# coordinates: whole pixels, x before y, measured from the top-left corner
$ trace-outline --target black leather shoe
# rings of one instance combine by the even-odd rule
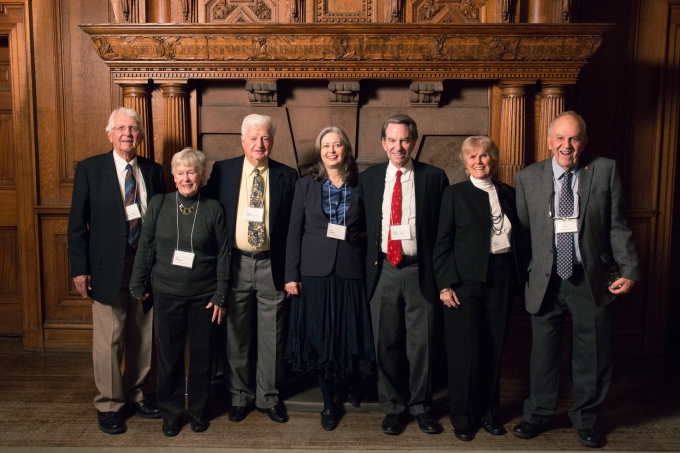
[[[209,421],[205,418],[201,416],[191,416],[190,419],[191,431],[198,433],[203,432],[207,430],[209,426]]]
[[[454,428],[454,435],[460,440],[466,442],[473,440],[475,436],[474,432],[467,428]]]
[[[321,425],[324,430],[329,431],[334,430],[337,425],[337,421],[335,411],[331,409],[332,410],[325,410],[321,412]]]
[[[507,431],[505,429],[502,425],[497,425],[496,423],[492,422],[486,422],[482,424],[482,427],[487,433],[498,436],[505,435]]]
[[[384,419],[382,423],[382,429],[385,434],[394,435],[398,435],[402,432],[402,428],[400,420],[400,416],[397,414],[387,414]]]
[[[161,417],[159,410],[156,404],[152,404],[145,398],[135,403],[130,404],[133,408],[135,413],[140,417],[148,419],[156,419]]]
[[[99,429],[104,432],[108,434],[116,434],[123,433],[126,429],[126,427],[118,412],[103,412],[97,411],[97,417]]]
[[[248,407],[244,406],[232,406],[229,413],[229,420],[232,422],[240,422],[245,419],[249,411]]]
[[[591,428],[591,429],[577,429],[578,436],[578,440],[583,446],[594,448],[598,448],[602,446],[601,439],[597,431]]]
[[[512,431],[515,436],[521,438],[526,439],[530,439],[535,437],[540,434],[543,430],[542,426],[533,424],[523,420],[515,426]]]
[[[263,409],[258,408],[259,411],[267,414],[272,421],[279,423],[286,423],[289,419],[288,415],[285,409],[281,403],[279,403],[269,408]]]
[[[418,424],[420,429],[423,433],[432,434],[439,434],[442,430],[442,426],[427,413],[422,413],[414,416]]]
[[[167,437],[174,437],[178,435],[181,429],[181,428],[178,422],[170,420],[164,422],[162,428],[163,435]]]

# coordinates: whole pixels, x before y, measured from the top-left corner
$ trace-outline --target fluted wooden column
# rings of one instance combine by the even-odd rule
[[[171,0],[146,0],[145,9],[147,23],[168,23],[172,22],[171,17]]]
[[[548,23],[552,22],[552,0],[528,0],[528,23]]]
[[[166,177],[167,186],[170,190],[174,186],[170,163],[173,155],[177,152],[190,145],[188,101],[188,89],[185,84],[177,83],[161,84],[161,86],[164,102],[164,125],[162,139],[162,161]]]
[[[521,85],[502,85],[501,122],[501,133],[499,147],[501,163],[498,174],[500,181],[513,185],[515,173],[523,168],[525,164],[524,149],[525,151],[525,119],[526,115],[525,102],[525,88]]]
[[[539,128],[537,136],[538,141],[535,154],[535,161],[538,162],[550,157],[551,153],[547,144],[547,133],[550,122],[558,115],[564,111],[565,97],[565,87],[562,85],[543,85],[541,92],[541,98],[540,113]]]
[[[146,133],[144,141],[137,147],[137,154],[153,160],[153,134],[149,85],[145,84],[135,84],[121,83],[125,107],[134,109],[140,116]]]

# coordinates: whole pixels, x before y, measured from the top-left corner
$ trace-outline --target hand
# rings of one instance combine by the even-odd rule
[[[621,277],[611,284],[608,289],[609,289],[610,293],[617,295],[621,295],[630,292],[636,281],[631,280]]]
[[[460,302],[458,298],[456,293],[450,288],[446,288],[440,292],[440,299],[447,307],[454,308],[460,308]]]
[[[74,283],[78,291],[83,298],[88,298],[88,290],[92,291],[91,284],[91,275],[82,275],[74,277]]]
[[[212,302],[209,302],[205,309],[208,309],[213,308],[213,313],[212,317],[211,322],[215,322],[216,318],[218,324],[221,324],[221,320],[222,320],[226,312],[226,309],[213,304]]]
[[[149,293],[148,292],[138,298],[138,300],[142,301],[147,299],[149,297]]]
[[[286,284],[284,289],[287,294],[286,297],[290,297],[294,295],[299,295],[301,291],[301,283],[299,282],[290,282]]]

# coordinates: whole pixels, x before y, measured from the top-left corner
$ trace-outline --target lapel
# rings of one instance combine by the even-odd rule
[[[555,195],[554,177],[552,167],[552,157],[542,161],[543,170],[539,175],[539,180],[532,198],[536,200],[536,205],[540,207],[538,211],[540,220],[545,218],[543,228],[550,232],[550,234],[554,234],[554,226],[553,219],[547,214],[550,212],[554,213],[557,208],[556,204],[557,202]]]
[[[241,179],[242,175],[245,156],[240,156],[234,165],[226,166],[223,179],[226,183],[228,204],[225,208],[231,211],[233,214],[234,223],[236,220],[236,215],[238,204],[238,200],[240,192]]]
[[[589,196],[592,182],[593,174],[595,170],[594,166],[589,161],[589,159],[585,159],[585,156],[582,156],[581,161],[582,165],[580,165],[578,189],[579,201],[579,209],[578,228],[579,232],[582,231],[582,227],[589,199]]]
[[[145,185],[147,202],[155,195],[155,188],[151,181],[151,177],[148,164],[144,158],[140,156],[137,156],[137,163]]]
[[[111,188],[111,199],[115,200],[114,204],[120,215],[122,215],[124,219],[126,219],[123,198],[120,191],[120,186],[113,154],[113,149],[108,153],[102,173],[102,181],[103,187]]]
[[[269,210],[269,223],[270,237],[273,230],[277,213],[281,198],[283,186],[281,179],[283,175],[276,162],[269,158],[269,179],[268,196],[270,197]]]
[[[413,159],[414,169],[415,199],[416,199],[416,233],[419,237],[420,226],[423,215],[427,184],[427,176],[424,172],[424,166]]]

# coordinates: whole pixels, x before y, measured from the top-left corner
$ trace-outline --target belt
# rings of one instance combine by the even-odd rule
[[[418,257],[416,256],[410,256],[402,255],[402,259],[401,260],[395,267],[399,269],[413,265],[417,265],[418,263]],[[381,256],[389,263],[389,261],[386,254],[382,252],[380,252]]]
[[[255,260],[260,260],[269,259],[271,255],[269,251],[253,252],[243,251],[239,249],[234,248],[232,253],[236,256],[243,256],[248,257]]]

